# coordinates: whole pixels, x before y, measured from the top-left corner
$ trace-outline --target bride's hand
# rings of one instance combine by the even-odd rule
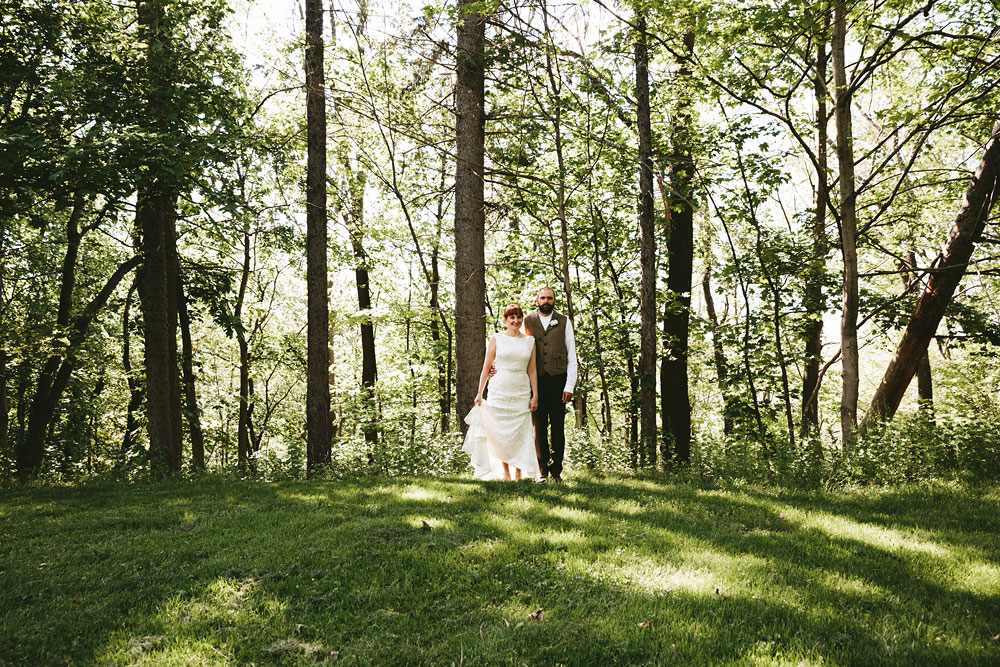
[[[533,396],[529,401],[529,410],[534,413],[537,409],[538,405],[538,398]]]
[[[479,396],[478,394],[474,400],[475,405],[481,405],[481,404],[483,400],[481,393]]]

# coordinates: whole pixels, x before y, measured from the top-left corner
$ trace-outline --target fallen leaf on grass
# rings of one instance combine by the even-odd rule
[[[638,627],[646,628],[652,626],[652,621],[644,621],[637,623]]]
[[[537,610],[529,614],[530,618],[536,619],[539,621],[543,620],[543,609],[537,609]]]
[[[1000,640],[1000,634],[999,634],[992,636],[992,640],[995,641]]]
[[[73,600],[75,603],[79,603],[83,602],[83,597],[74,597]]]

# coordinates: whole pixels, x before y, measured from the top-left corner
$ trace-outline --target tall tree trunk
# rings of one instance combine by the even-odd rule
[[[176,276],[173,272],[174,260],[173,206],[176,197],[168,166],[160,163],[161,157],[153,156],[138,187],[135,224],[140,240],[143,264],[139,280],[139,293],[143,311],[147,405],[150,468],[155,473],[160,474],[179,469],[181,444],[177,441],[177,418],[180,413],[178,366],[176,355]],[[169,70],[169,45],[163,31],[164,10],[162,3],[150,0],[137,0],[140,39],[146,43],[147,97],[150,109],[148,130],[163,136],[169,129],[168,116],[172,102],[169,83],[163,73]]]
[[[815,207],[812,229],[812,254],[810,266],[806,277],[803,302],[806,312],[804,366],[802,385],[801,434],[805,437],[817,438],[819,429],[818,393],[816,389],[819,379],[822,345],[823,319],[823,299],[822,288],[828,244],[826,233],[826,217],[829,194],[828,181],[828,131],[829,113],[827,107],[827,76],[826,72],[828,56],[824,40],[820,39],[817,48],[814,88],[817,106],[817,179]]]
[[[1000,194],[1000,120],[994,126],[982,159],[970,184],[936,271],[932,273],[905,330],[896,352],[869,407],[868,413],[862,425],[862,431],[883,420],[889,420],[893,417],[922,357],[926,354],[929,343],[966,270],[976,243],[981,237],[993,205]]]
[[[130,396],[126,414],[126,425],[121,447],[121,466],[125,465],[129,456],[135,448],[135,439],[139,428],[137,414],[144,396],[144,391],[131,362],[131,330],[130,313],[133,296],[137,288],[138,278],[132,280],[123,306],[122,321],[122,361]]]
[[[190,433],[192,465],[195,470],[205,469],[204,451],[204,436],[200,420],[200,411],[197,400],[195,380],[193,369],[193,351],[190,327],[190,315],[182,278],[179,277],[177,288],[178,300],[178,313],[182,344],[181,367],[182,365],[184,392],[184,411]]]
[[[684,55],[680,58],[678,76],[683,96],[678,105],[673,132],[673,153],[670,169],[672,197],[668,203],[668,303],[664,304],[663,338],[665,353],[661,363],[661,419],[664,432],[662,450],[664,465],[671,457],[684,466],[690,463],[691,423],[688,370],[688,349],[693,260],[694,198],[694,163],[691,151],[692,129],[690,80],[691,76],[690,59],[693,54],[695,38],[693,30],[684,34]]]
[[[306,0],[306,48],[305,53],[307,132],[306,220],[307,224],[307,417],[307,468],[310,473],[331,462],[330,415],[327,285],[327,252],[326,123],[323,38],[323,19],[322,0]]]
[[[857,326],[859,300],[856,201],[851,100],[852,94],[847,76],[845,54],[847,3],[835,2],[832,51],[836,103],[834,113],[836,121],[841,215],[841,239],[843,262],[843,287],[841,333],[842,364],[841,427],[843,447],[847,451],[853,446],[857,424],[857,406],[859,390],[859,356]]]
[[[455,242],[455,328],[457,383],[457,409],[460,420],[471,409],[476,395],[484,351],[485,321],[484,187],[485,77],[485,17],[482,13],[481,4],[472,0],[459,0],[456,87],[455,95],[456,113]],[[463,433],[468,429],[463,419],[461,428]]]
[[[641,328],[639,369],[640,381],[640,447],[645,453],[644,462],[651,467],[656,465],[657,428],[656,421],[656,267],[655,222],[653,199],[652,140],[649,94],[648,55],[645,17],[640,15],[638,19],[635,49],[636,93],[637,109],[639,180],[639,218],[641,282],[640,287],[640,310]]]

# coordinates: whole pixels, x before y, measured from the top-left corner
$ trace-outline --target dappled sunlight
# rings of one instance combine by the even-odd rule
[[[569,507],[564,505],[558,505],[547,509],[548,516],[576,523],[587,523],[599,520],[599,515],[591,511],[578,508]]]
[[[707,595],[712,593],[719,580],[711,571],[696,567],[676,567],[669,564],[665,565],[651,559],[634,557],[627,563],[623,563],[614,569],[620,573],[622,581],[635,586],[640,590],[647,593],[660,594],[679,590],[694,594]]]
[[[816,510],[803,511],[788,507],[784,509],[783,515],[797,523],[803,528],[818,530],[833,537],[858,541],[888,551],[904,550],[942,558],[950,558],[953,552],[950,548],[899,530],[875,524],[859,522],[842,516]]]
[[[864,579],[836,572],[828,572],[818,571],[813,574],[807,583],[818,583],[830,591],[854,595],[862,599],[876,599],[890,594],[889,590],[884,587]]]
[[[539,530],[532,533],[529,537],[529,542],[533,544],[539,544],[551,547],[561,547],[580,546],[585,545],[587,538],[584,534],[579,531],[575,530],[562,531],[558,530]]]
[[[454,524],[451,520],[437,518],[427,515],[412,515],[406,518],[406,523],[413,528],[419,530],[445,530],[452,531],[454,528]]]
[[[993,524],[978,515],[978,498],[967,498],[952,514],[969,521],[937,532],[913,527],[927,507],[906,508],[906,494],[892,497],[884,507],[860,495],[836,500],[742,491],[701,490],[664,484],[656,495],[634,490],[629,480],[608,480],[613,492],[604,493],[601,484],[530,485],[410,479],[385,480],[192,487],[190,502],[160,513],[162,494],[121,492],[102,510],[78,512],[67,503],[5,520],[15,538],[8,557],[30,583],[0,593],[14,616],[7,628],[29,624],[54,637],[81,629],[94,637],[86,647],[47,649],[32,638],[18,639],[10,654],[36,658],[27,664],[54,664],[71,655],[78,664],[310,664],[334,659],[346,664],[390,664],[404,653],[418,664],[525,662],[531,664],[730,664],[851,664],[863,656],[891,656],[907,663],[938,662],[958,651],[959,662],[988,662],[995,652],[992,620],[1000,590],[1000,565],[981,555]],[[87,534],[90,540],[81,550],[61,549],[56,536]],[[114,576],[94,576],[109,563],[115,565]],[[902,522],[885,529],[877,515]]]
[[[109,638],[103,653],[97,656],[97,662],[115,664],[231,664],[233,660],[232,643],[249,634],[264,632],[271,622],[284,617],[290,610],[289,604],[261,591],[259,578],[253,577],[238,579],[217,577],[196,591],[182,591],[172,595],[159,605],[156,614],[141,622],[142,632],[135,632],[125,624]]]
[[[959,565],[950,585],[952,589],[970,592],[982,590],[995,590],[1000,596],[1000,569],[997,565],[978,561],[971,561]]]

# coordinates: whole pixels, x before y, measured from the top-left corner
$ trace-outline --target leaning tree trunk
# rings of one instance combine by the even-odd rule
[[[805,282],[803,305],[806,311],[806,323],[804,328],[805,348],[805,359],[802,384],[801,432],[804,437],[817,437],[819,428],[818,394],[815,390],[819,381],[822,345],[823,319],[823,299],[822,288],[828,244],[825,231],[828,200],[828,122],[826,70],[828,56],[824,42],[820,40],[817,50],[814,88],[817,105],[817,179],[815,207],[812,229],[812,256]]]
[[[459,0],[456,87],[455,95],[456,113],[455,242],[455,320],[457,410],[460,419],[471,409],[476,395],[484,351],[485,319],[484,189],[485,19],[479,3],[472,0]],[[463,420],[461,426],[463,433],[468,429]]]
[[[57,351],[49,355],[39,375],[37,386],[30,405],[27,431],[19,444],[16,459],[18,473],[22,476],[36,475],[42,463],[45,438],[57,403],[52,388],[56,374],[66,355],[72,353],[71,349],[60,350],[55,344],[52,348]],[[80,229],[80,222],[86,206],[86,201],[78,192],[74,197],[74,204],[66,223],[66,248],[60,274],[60,292],[54,332],[56,336],[64,334],[69,326],[79,250],[83,235]]]
[[[691,150],[692,127],[690,89],[690,58],[693,54],[695,34],[689,30],[684,37],[685,52],[681,58],[678,79],[683,89],[676,116],[673,137],[674,148],[670,168],[672,196],[668,213],[668,282],[669,303],[665,304],[663,329],[665,354],[661,362],[661,410],[664,439],[662,455],[665,464],[671,456],[676,462],[685,465],[690,463],[691,427],[691,411],[688,375],[688,348],[693,261],[694,189],[694,163]]]
[[[846,451],[853,446],[857,424],[857,407],[859,391],[859,356],[857,322],[859,302],[856,201],[851,103],[852,93],[847,77],[845,57],[846,25],[846,4],[838,1],[834,6],[834,25],[832,50],[836,101],[834,114],[836,119],[841,215],[841,233],[843,264],[843,289],[841,331],[842,366],[841,427],[843,447]]]
[[[327,278],[326,109],[325,100],[322,0],[306,0],[306,48],[305,52],[307,140],[306,211],[307,237],[306,251],[307,262],[307,471],[311,472],[331,462],[328,329]]]
[[[644,463],[655,468],[656,462],[657,427],[656,422],[656,265],[655,226],[653,196],[652,141],[649,94],[648,53],[645,17],[639,16],[635,49],[636,95],[637,109],[639,177],[639,220],[641,281],[640,286],[640,313],[641,327],[639,371],[640,379],[640,448],[645,452]]]
[[[960,208],[937,270],[932,273],[906,328],[902,338],[871,403],[861,430],[866,430],[874,424],[893,417],[922,357],[926,354],[929,343],[966,270],[976,243],[981,237],[993,205],[1000,194],[1000,120],[994,126],[983,156]]]

